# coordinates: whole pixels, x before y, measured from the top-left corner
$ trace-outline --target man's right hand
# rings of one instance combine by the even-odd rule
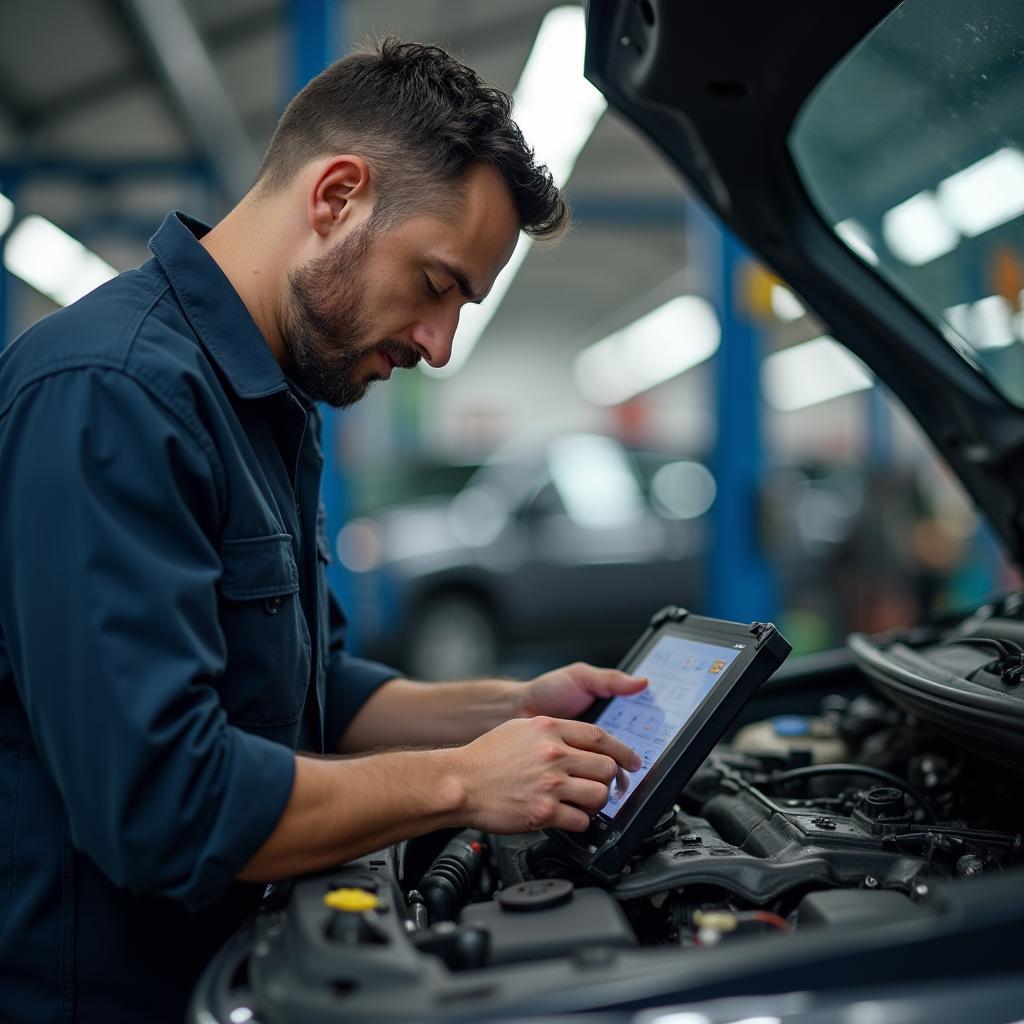
[[[539,716],[506,722],[463,747],[449,751],[466,793],[465,815],[470,826],[487,832],[509,834],[552,827],[578,832],[587,829],[591,815],[601,809],[608,800],[609,786],[620,767],[632,772],[641,766],[639,754],[595,724]]]
[[[636,771],[641,760],[630,748],[594,724],[541,716],[509,720],[462,747],[386,752],[361,757],[334,759],[296,756],[295,778],[288,804],[273,831],[238,875],[245,880],[279,879],[339,864],[411,837],[447,827],[473,827],[493,833],[516,833],[555,827],[573,831],[585,831],[592,815],[608,802],[609,784],[620,770]]]

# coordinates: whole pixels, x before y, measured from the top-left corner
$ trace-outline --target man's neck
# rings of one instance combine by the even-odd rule
[[[286,276],[275,242],[273,203],[260,203],[247,196],[201,239],[201,243],[219,266],[238,294],[266,341],[279,365],[285,366],[287,356],[282,339],[278,316],[281,288]]]

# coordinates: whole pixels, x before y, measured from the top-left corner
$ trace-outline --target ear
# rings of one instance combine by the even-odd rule
[[[370,181],[370,169],[364,158],[354,155],[332,156],[322,164],[309,192],[307,214],[311,228],[324,238],[341,224],[351,220],[357,210],[372,207],[373,197]]]

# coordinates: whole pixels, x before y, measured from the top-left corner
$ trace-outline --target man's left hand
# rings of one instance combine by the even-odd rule
[[[521,713],[522,717],[547,716],[566,719],[575,719],[590,706],[594,699],[636,694],[648,686],[645,678],[634,677],[615,669],[600,668],[580,662],[541,675],[523,686]]]

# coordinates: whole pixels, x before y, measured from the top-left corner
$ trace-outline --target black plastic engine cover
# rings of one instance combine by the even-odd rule
[[[807,894],[800,902],[797,911],[797,928],[810,926],[847,927],[871,924],[884,924],[918,919],[929,915],[932,910],[919,903],[915,903],[902,893],[891,891],[833,890]]]
[[[617,902],[602,888],[573,889],[565,902],[545,905],[539,901],[535,909],[511,908],[496,900],[468,905],[461,913],[460,923],[480,927],[490,934],[490,964],[499,965],[580,953],[592,957],[599,948],[624,948],[638,945],[636,937]],[[544,885],[557,880],[527,884]]]

